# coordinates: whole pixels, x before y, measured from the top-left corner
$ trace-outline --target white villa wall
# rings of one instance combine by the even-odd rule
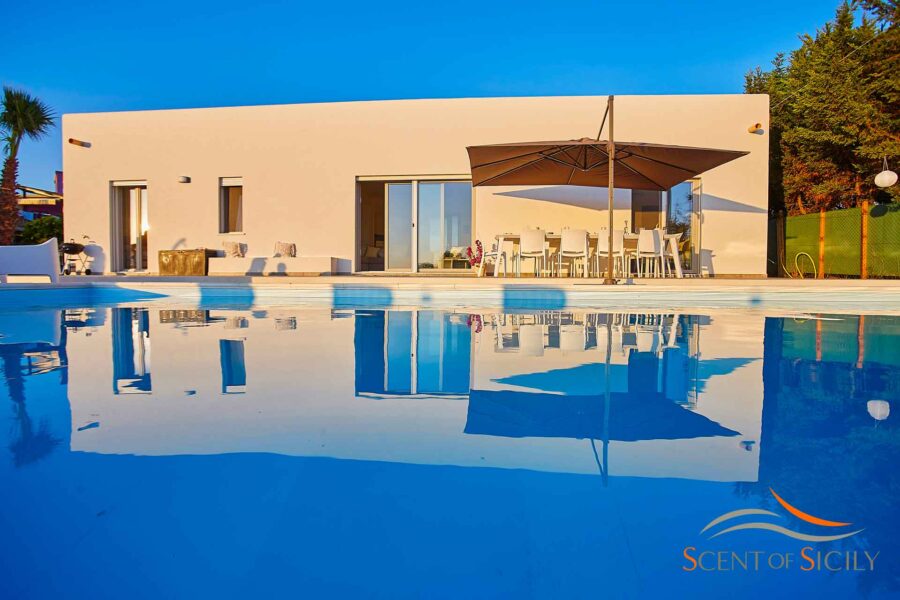
[[[358,102],[64,115],[63,129],[67,208],[64,236],[81,241],[85,235],[101,246],[107,259],[94,262],[97,271],[107,270],[110,241],[110,181],[147,180],[150,202],[149,271],[157,271],[157,251],[164,249],[204,247],[220,249],[224,240],[236,239],[248,245],[249,255],[269,256],[275,241],[296,242],[301,255],[340,257],[346,270],[355,259],[356,177],[464,175],[470,171],[465,146],[520,141],[573,139],[596,134],[606,105],[606,97],[546,97]],[[768,135],[748,134],[747,127],[756,122],[768,129],[768,97],[764,95],[708,95],[700,96],[617,96],[615,129],[616,139],[750,151],[749,155],[702,174],[704,208],[702,246],[712,258],[711,272],[717,275],[760,275],[765,273],[767,224]],[[539,188],[513,190],[519,197],[505,195],[510,189],[478,188],[475,195],[475,236],[486,241],[498,233],[535,225],[553,229],[583,225],[595,230],[605,224],[605,191],[574,192],[587,206],[565,205],[527,198],[547,194]],[[244,235],[218,233],[218,178],[232,176],[244,177]],[[627,203],[615,217],[616,228],[630,218]],[[90,148],[65,143],[70,137],[90,143]],[[180,176],[191,177],[191,183],[177,183]]]

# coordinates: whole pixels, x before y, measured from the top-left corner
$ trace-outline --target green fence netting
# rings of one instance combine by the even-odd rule
[[[854,276],[859,277],[861,265],[861,210],[857,208],[826,212],[825,227],[825,275]]]
[[[789,273],[798,272],[808,276],[813,274],[818,258],[819,226],[819,214],[809,214],[785,218],[785,241],[784,266]]]
[[[866,315],[861,324],[859,316],[842,315],[838,318],[824,320],[793,318],[784,318],[783,323],[783,357],[791,359],[816,360],[851,363],[861,360],[868,363],[877,363],[894,366],[900,366],[900,354],[896,350],[896,341],[900,333],[900,325],[893,317],[877,315]]]
[[[868,272],[870,277],[900,277],[900,205],[896,204],[889,205],[877,205],[870,210],[868,226]]]
[[[853,208],[825,212],[824,271],[825,276],[859,277],[861,273],[862,231],[862,212],[860,208]],[[875,205],[870,209],[868,217],[867,272],[869,277],[900,277],[900,205]],[[813,214],[793,216],[785,218],[783,265],[788,273],[812,276],[819,267],[820,214]]]

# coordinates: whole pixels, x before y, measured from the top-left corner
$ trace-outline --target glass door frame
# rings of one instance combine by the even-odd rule
[[[147,182],[143,180],[132,180],[128,181],[111,181],[110,200],[110,270],[114,272],[146,272],[150,264],[143,264],[142,253],[146,258],[146,262],[149,263],[149,234],[147,248],[143,248],[143,240],[140,234],[135,239],[135,268],[128,267],[127,254],[129,250],[123,247],[123,202],[129,201],[129,195],[132,190],[143,190],[142,197],[138,203],[139,209],[138,214],[130,215],[130,219],[140,228],[143,223],[143,212],[147,213],[146,221],[149,229],[149,194]]]
[[[432,184],[441,185],[440,196],[440,215],[439,224],[441,239],[441,244],[444,248],[443,252],[447,250],[445,225],[446,227],[446,184],[461,183],[468,183],[470,187],[470,197],[469,201],[470,211],[470,239],[466,245],[474,246],[475,218],[475,187],[471,185],[471,179],[460,180],[456,179],[428,179],[414,181],[415,189],[415,229],[414,233],[415,257],[414,267],[416,272],[441,273],[458,273],[466,270],[437,266],[430,268],[420,268],[418,258],[419,236],[419,206],[418,197],[419,187],[423,184]]]
[[[417,219],[418,196],[417,191],[417,181],[385,181],[384,186],[384,224],[385,228],[384,237],[385,272],[393,272],[408,273],[417,271],[417,233],[416,229]],[[389,231],[390,223],[390,189],[391,185],[409,185],[411,189],[411,197],[410,252],[410,267],[392,267],[389,260],[390,254],[391,235]]]
[[[468,392],[419,391],[420,317],[423,313],[437,312],[443,315],[445,311],[436,311],[432,309],[410,309],[390,310],[385,310],[383,351],[384,361],[383,387],[386,397],[439,397],[447,399],[468,399]],[[397,344],[396,348],[403,348],[408,342],[408,353],[409,391],[391,390],[391,341]],[[409,314],[409,339],[402,338],[392,340],[390,322],[393,313]],[[441,373],[440,378],[442,387],[444,383],[443,369],[445,365],[445,353],[444,342],[448,334],[447,323],[441,320],[439,334],[438,367]],[[476,335],[471,335],[469,341],[469,350],[468,363],[469,373],[468,384],[471,391],[474,379]]]
[[[691,211],[691,237],[696,243],[692,244],[691,261],[691,268],[687,269],[682,265],[684,274],[689,275],[696,275],[700,274],[700,265],[702,242],[702,181],[699,177],[688,179],[683,183],[691,183],[692,204]],[[662,199],[662,206],[661,219],[664,229],[668,230],[669,192],[667,189],[663,194]]]
[[[419,183],[471,183],[471,174],[463,175],[375,176],[356,176],[356,202],[355,251],[356,263],[354,267],[354,273],[370,273],[374,271],[362,271],[359,259],[360,254],[361,222],[361,194],[359,184],[363,182],[379,182],[384,184],[385,250],[385,265],[383,273],[418,273],[418,189]],[[388,231],[388,200],[389,188],[390,184],[411,184],[412,198],[411,268],[389,268],[387,259],[389,250],[390,238]],[[472,185],[471,198],[471,230],[474,244],[476,228],[476,188]],[[423,269],[430,273],[437,273],[444,272],[448,273],[461,271],[458,269]]]

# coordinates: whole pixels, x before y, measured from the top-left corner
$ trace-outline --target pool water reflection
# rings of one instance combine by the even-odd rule
[[[655,595],[677,589],[702,598],[727,587],[761,593],[895,593],[900,582],[900,518],[895,515],[900,441],[896,426],[900,386],[900,318],[868,315],[791,318],[751,311],[653,312],[456,310],[253,307],[242,310],[141,306],[0,312],[6,459],[0,460],[0,524],[5,534],[0,573],[16,597],[92,597],[214,595],[512,596]],[[822,527],[793,515],[776,501],[771,490],[806,513],[864,530],[840,541],[812,543],[752,528],[714,537],[700,530],[718,516],[737,509],[769,510],[772,522],[805,536],[822,534]],[[695,570],[687,556],[702,553],[793,553],[792,568],[723,569],[716,556]],[[807,546],[838,559],[853,551],[879,552],[872,569],[801,569],[800,551]]]

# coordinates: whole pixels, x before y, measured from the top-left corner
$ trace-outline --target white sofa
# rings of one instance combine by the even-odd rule
[[[60,267],[58,247],[56,238],[52,238],[42,244],[34,245],[4,246],[0,247],[0,281],[5,282],[11,277],[18,276],[19,281],[25,276],[36,276],[41,280],[46,276],[52,284],[58,282]]]
[[[271,275],[304,276],[333,275],[339,273],[339,259],[335,257],[312,257],[308,256],[286,257],[232,257],[227,256],[209,258],[208,275]]]

